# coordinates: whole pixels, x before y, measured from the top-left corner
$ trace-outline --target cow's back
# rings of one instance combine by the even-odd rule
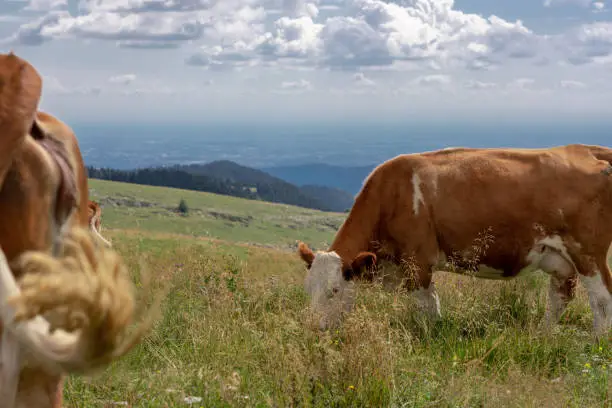
[[[440,249],[447,254],[464,250],[486,237],[489,248],[483,259],[488,265],[498,267],[510,274],[523,266],[526,253],[533,243],[535,237],[556,234],[581,235],[579,221],[590,213],[600,213],[603,207],[612,203],[612,180],[601,172],[610,165],[594,157],[587,146],[570,145],[544,149],[481,149],[461,148],[398,156],[378,167],[370,177],[371,183],[380,184],[383,223],[379,232],[382,236],[398,234],[397,222],[411,224],[401,226],[406,236],[426,223],[435,234]],[[406,213],[410,213],[410,221],[406,222]]]

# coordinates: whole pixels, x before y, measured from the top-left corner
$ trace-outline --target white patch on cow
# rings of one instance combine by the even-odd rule
[[[419,212],[419,204],[422,203],[424,204],[424,197],[420,186],[421,182],[419,175],[415,172],[412,177],[413,197],[413,211],[416,216]]]
[[[559,214],[562,218],[564,217],[564,213],[562,209],[559,208],[558,210]]]
[[[437,196],[438,188],[438,178],[437,173],[433,173],[431,176],[431,178],[432,192],[433,196]]]
[[[536,241],[526,257],[526,261],[530,264],[530,268],[541,269],[545,272],[550,273],[554,273],[556,268],[562,268],[566,270],[576,271],[576,267],[568,252],[566,247],[561,237],[557,235],[553,235],[537,240]],[[568,266],[562,266],[564,261]],[[556,271],[561,273],[561,270]]]
[[[562,239],[559,235],[552,235],[539,240],[536,244],[545,246],[559,251],[564,258],[573,264],[570,257],[566,247]]]
[[[310,297],[312,311],[320,315],[319,326],[323,330],[330,327],[334,327],[340,323],[341,316],[344,312],[348,312],[352,309],[354,298],[354,282],[345,280],[342,273],[342,259],[334,251],[330,252],[317,252],[312,264],[305,279],[305,289]]]
[[[589,301],[593,315],[593,327],[596,334],[606,334],[608,330],[612,327],[612,297],[601,277],[601,273],[599,270],[595,270],[595,275],[590,277],[582,275],[579,276],[589,294]]]
[[[414,295],[416,299],[418,308],[422,310],[430,316],[430,317],[437,318],[441,317],[439,296],[436,291],[433,283],[432,282],[428,288],[420,288],[414,291]]]

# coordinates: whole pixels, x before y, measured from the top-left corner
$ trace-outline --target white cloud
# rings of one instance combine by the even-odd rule
[[[584,82],[573,80],[562,80],[558,83],[560,87],[566,89],[582,89],[586,88],[586,84]]]
[[[309,81],[302,79],[301,79],[297,81],[285,81],[281,83],[281,88],[287,90],[310,90],[312,89],[312,85]]]
[[[363,74],[363,73],[359,72],[353,75],[353,80],[356,85],[364,87],[372,87],[376,85],[376,82],[367,77]]]
[[[463,87],[468,89],[475,90],[481,90],[494,89],[498,88],[498,84],[490,82],[485,82],[474,80],[468,80],[464,82],[463,83]]]
[[[568,50],[567,55],[567,59],[571,64],[580,65],[595,62],[600,59],[612,55],[612,22],[595,22],[597,23],[584,24],[569,31],[563,38],[564,42],[559,43],[558,47]]]
[[[543,4],[546,7],[571,6],[575,6],[583,8],[590,8],[593,13],[599,13],[605,11],[605,5],[604,1],[596,0],[544,0]]]
[[[451,83],[451,77],[448,75],[434,74],[432,75],[428,75],[420,76],[413,80],[412,84],[425,87],[440,87]]]
[[[508,83],[507,86],[508,88],[513,89],[525,90],[532,89],[535,84],[535,80],[532,78],[517,78]]]
[[[122,74],[124,75],[119,75],[113,76],[108,79],[108,82],[112,84],[128,85],[130,84],[136,80],[136,75],[134,74]]]
[[[51,76],[46,76],[43,78],[44,92],[56,95],[91,95],[96,96],[100,95],[102,91],[101,87],[95,86],[83,86],[73,87],[65,86],[58,78]]]
[[[453,9],[453,1],[415,0],[407,5],[389,3],[379,0],[354,0],[343,15],[330,17],[320,22],[305,14],[297,18],[281,17],[276,21],[274,29],[254,39],[243,47],[253,59],[293,60],[300,59],[307,64],[343,69],[372,66],[389,66],[395,63],[410,62],[414,63],[435,61],[436,64],[456,64],[476,67],[490,67],[501,63],[504,58],[515,59],[528,59],[537,55],[541,39],[519,21],[511,23],[495,16],[485,19],[475,14],[469,14]],[[218,53],[218,64],[224,63],[222,53]],[[231,50],[234,46],[228,45],[224,49]]]
[[[605,9],[605,5],[604,2],[598,1],[597,1],[593,3],[592,6],[595,12],[600,12],[604,10]]]
[[[589,7],[595,1],[593,0],[544,0],[543,4],[544,4],[545,7],[557,6],[567,4],[580,6],[585,7]]]
[[[52,10],[57,10],[64,9],[68,7],[68,0],[30,0],[24,9],[31,11],[46,12]]]
[[[193,42],[203,45],[201,50],[186,60],[190,64],[218,68],[222,65],[237,66],[237,55],[241,61],[251,60],[253,65],[276,63],[354,70],[360,67],[388,67],[395,64],[424,64],[436,66],[465,66],[477,69],[490,68],[502,64],[505,59],[531,59],[542,52],[543,40],[524,26],[521,21],[511,22],[495,16],[487,18],[455,9],[453,0],[416,0],[395,3],[381,0],[353,0],[344,2],[284,0],[280,4],[282,15],[266,28],[265,22],[275,9],[268,0],[88,0],[80,3],[80,15],[74,16],[63,10],[51,12],[37,20],[23,25],[10,40],[18,44],[39,45],[48,40],[64,38],[84,38],[115,41],[119,47],[152,48],[170,48]],[[322,16],[318,8],[344,5],[333,15]],[[64,0],[35,0],[43,4],[59,3]]]
[[[132,89],[124,89],[120,91],[120,95],[125,96],[153,95],[174,95],[178,93],[175,89],[167,86],[151,86],[147,87],[144,87]]]
[[[251,0],[90,0],[82,0],[79,4],[80,15],[73,16],[66,10],[66,0],[33,0],[29,6],[39,11],[48,10],[47,14],[22,26],[9,40],[15,44],[38,45],[48,40],[66,38],[81,38],[117,41],[117,45],[123,47],[148,48],[171,48],[187,42],[209,37],[216,39],[222,37],[228,40],[251,37],[258,29],[257,22],[263,19],[265,15],[261,7],[251,7]]]

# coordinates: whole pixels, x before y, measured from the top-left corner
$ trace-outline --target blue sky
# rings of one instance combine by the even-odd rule
[[[43,108],[70,121],[189,121],[267,119],[424,119],[438,122],[458,118],[471,121],[575,118],[581,120],[606,119],[612,112],[612,14],[607,1],[575,0],[216,0],[0,0],[0,43],[5,53],[10,49],[33,63],[44,77]]]

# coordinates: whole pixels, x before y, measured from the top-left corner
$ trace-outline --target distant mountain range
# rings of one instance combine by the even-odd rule
[[[344,167],[325,164],[303,164],[305,165],[271,167],[261,168],[262,171],[298,186],[317,185],[339,189],[346,191],[353,197],[358,193],[364,180],[375,167],[375,165],[350,167]]]
[[[128,182],[138,184],[171,187],[202,191],[253,199],[287,204],[328,211],[342,212],[350,208],[353,203],[353,194],[331,185],[325,179],[325,184],[317,183],[303,183],[298,186],[288,181],[270,174],[262,170],[243,166],[231,161],[222,160],[204,164],[178,165],[167,167],[155,167],[132,170],[123,170],[88,167],[88,173],[91,178]],[[301,180],[316,180],[315,177],[302,177]]]

